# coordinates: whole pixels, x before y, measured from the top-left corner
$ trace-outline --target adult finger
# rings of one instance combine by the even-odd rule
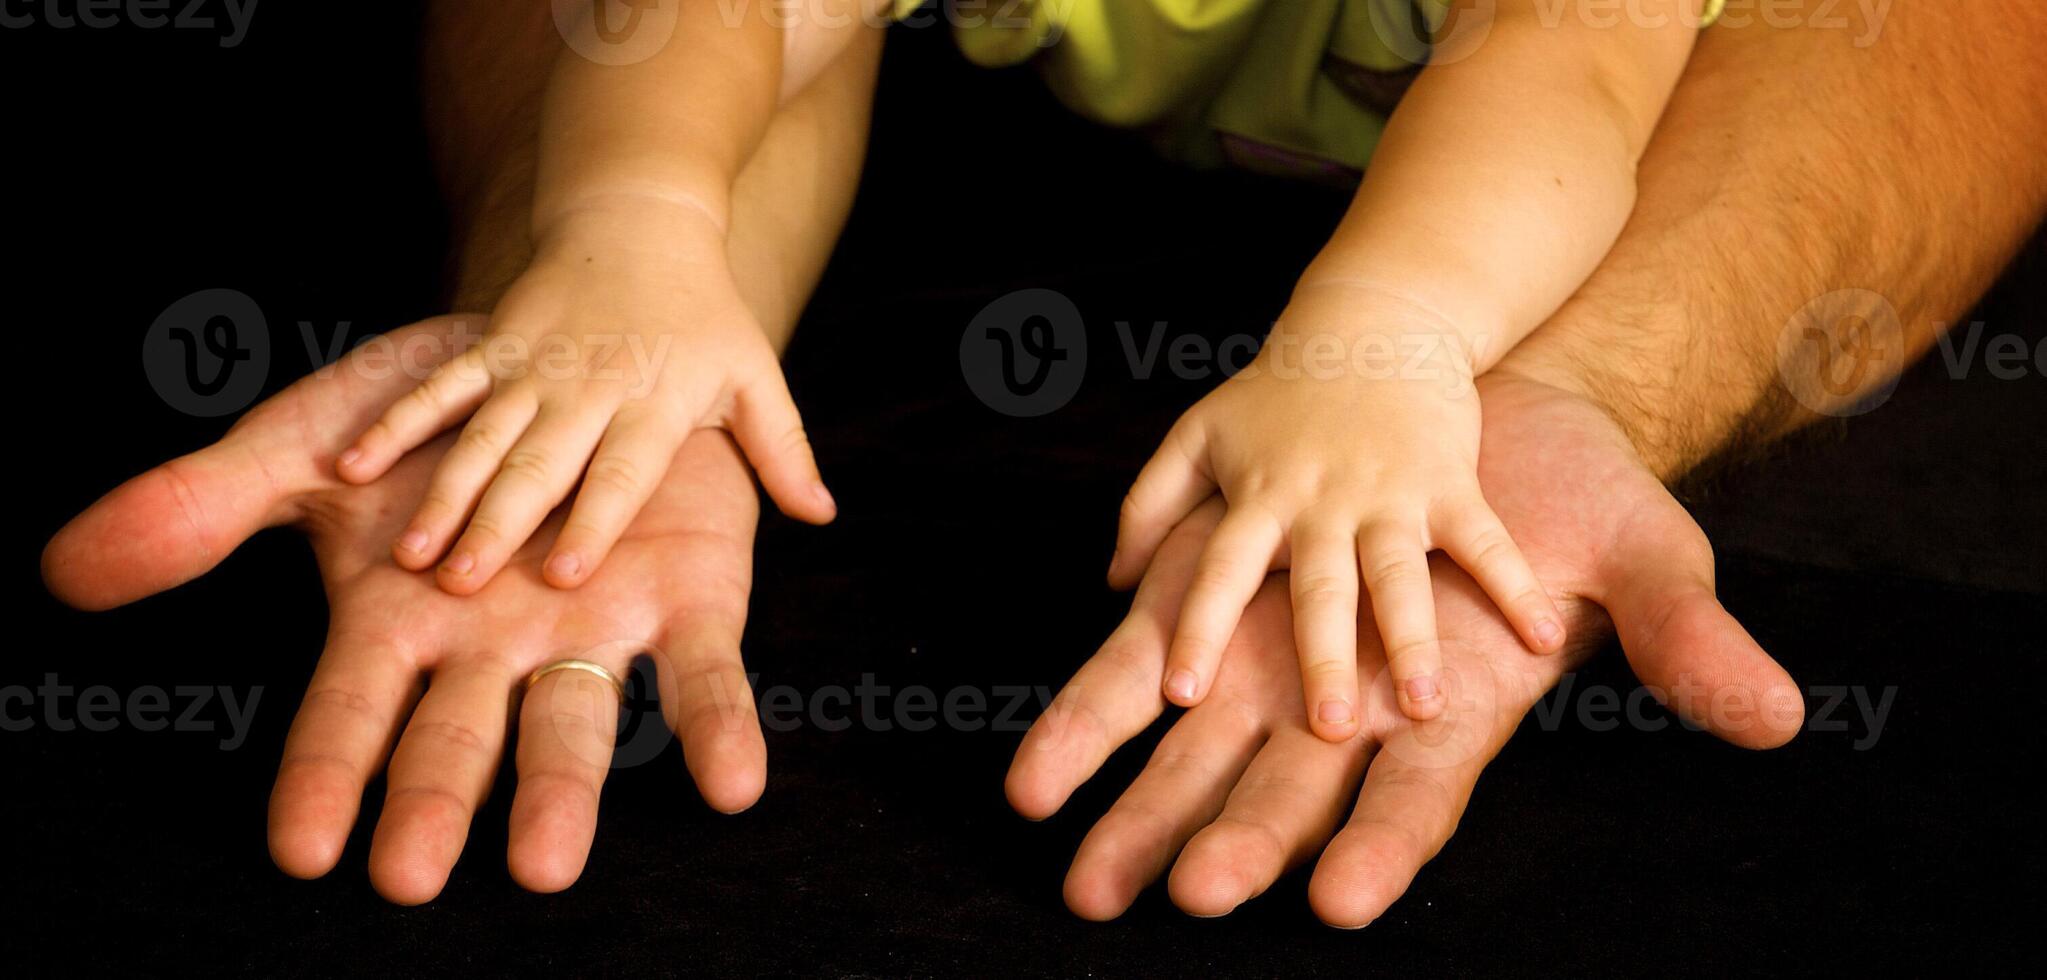
[[[422,904],[439,894],[464,847],[476,809],[488,791],[503,752],[510,695],[515,678],[508,661],[490,657],[462,658],[435,672],[391,759],[384,809],[371,844],[370,869],[372,883],[384,898],[402,905]]]
[[[1676,714],[1734,744],[1760,750],[1785,744],[1801,729],[1804,716],[1803,694],[1790,676],[1723,607],[1715,594],[1712,552],[1702,533],[1673,500],[1666,515],[1638,523],[1599,568],[1599,580],[1609,585],[1595,599],[1608,611],[1632,668],[1646,687]]]
[[[744,624],[746,593],[742,585],[735,596],[703,598],[679,612],[662,634],[656,654],[664,716],[682,744],[686,764],[705,802],[722,813],[737,813],[754,805],[765,788],[767,761],[756,705],[741,657],[740,640]]]
[[[1165,705],[1161,692],[1165,654],[1200,548],[1222,513],[1221,501],[1216,499],[1188,516],[1161,545],[1133,600],[1131,610],[1093,658],[1086,662],[1027,732],[1016,753],[1004,784],[1012,808],[1029,819],[1043,819],[1058,811],[1078,786],[1091,777],[1115,750],[1157,720]]]
[[[278,868],[297,878],[316,878],[331,871],[339,859],[359,813],[367,784],[386,764],[400,719],[418,696],[419,676],[412,654],[380,635],[353,633],[337,626],[332,632],[287,739],[270,803],[268,836],[271,855]]]
[[[1084,839],[1066,878],[1064,892],[1068,906],[1081,917],[1101,922],[1121,915],[1140,891],[1164,871],[1169,860],[1197,830],[1213,821],[1229,793],[1267,736],[1251,714],[1220,703],[1189,710],[1165,736],[1142,772]]]
[[[1430,763],[1442,754],[1432,750],[1418,726],[1408,726],[1391,737],[1369,765],[1353,814],[1319,859],[1309,885],[1309,902],[1322,921],[1343,928],[1359,928],[1375,920],[1403,894],[1422,865],[1435,856],[1453,833],[1487,757],[1486,753],[1457,753],[1441,766]]]
[[[588,671],[567,668],[544,675],[522,694],[519,734],[515,759],[518,783],[512,804],[507,857],[512,877],[529,890],[548,894],[566,889],[579,878],[592,848],[602,786],[610,768],[620,707],[620,692],[611,682]],[[600,664],[622,679],[627,674],[626,662]]]
[[[1173,901],[1186,912],[1203,917],[1223,915],[1268,889],[1285,871],[1309,859],[1331,837],[1372,753],[1372,744],[1362,737],[1335,744],[1299,727],[1281,727],[1261,749],[1230,794],[1219,817],[1189,840],[1173,867],[1167,884]]]

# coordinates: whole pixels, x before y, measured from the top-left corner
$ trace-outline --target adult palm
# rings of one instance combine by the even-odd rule
[[[507,739],[510,699],[531,671],[562,658],[593,660],[623,677],[635,655],[651,653],[659,668],[662,707],[703,796],[728,813],[751,806],[765,785],[765,751],[739,655],[758,505],[749,473],[726,436],[709,432],[691,440],[602,570],[575,591],[558,590],[542,582],[539,566],[553,527],[534,537],[502,575],[472,597],[450,596],[425,575],[397,568],[388,550],[452,438],[417,451],[375,484],[353,487],[333,477],[334,454],[458,345],[460,318],[446,316],[394,332],[255,407],[218,443],[144,473],[111,492],[59,532],[44,553],[44,577],[55,595],[80,608],[103,609],[156,593],[203,573],[259,528],[293,524],[310,537],[332,608],[327,643],[289,736],[272,800],[269,835],[273,858],[285,872],[310,879],[336,866],[370,779],[387,770],[386,800],[369,855],[372,882],[392,902],[427,902],[442,890],[497,770]],[[523,697],[508,860],[515,879],[536,891],[565,889],[579,876],[591,846],[600,788],[610,764],[618,703],[610,685],[590,672],[552,672]]]
[[[1445,561],[1432,568],[1450,704],[1436,720],[1414,723],[1396,709],[1368,610],[1361,625],[1360,677],[1373,678],[1359,737],[1334,745],[1311,733],[1303,709],[1286,577],[1268,580],[1233,639],[1211,695],[1174,722],[1140,775],[1085,838],[1066,879],[1066,902],[1085,918],[1113,918],[1169,866],[1172,900],[1195,915],[1222,915],[1265,890],[1288,868],[1317,857],[1310,904],[1331,925],[1361,927],[1383,914],[1452,834],[1479,775],[1541,695],[1593,650],[1612,624],[1638,676],[1682,717],[1740,745],[1761,748],[1786,742],[1802,723],[1803,705],[1795,684],[1722,607],[1714,595],[1712,552],[1699,528],[1639,460],[1619,428],[1588,401],[1537,381],[1497,372],[1480,383],[1485,425],[1480,480],[1491,503],[1565,613],[1575,643],[1560,656],[1531,654],[1470,578]],[[1149,569],[1127,618],[1065,688],[1021,744],[1006,784],[1013,807],[1032,819],[1051,815],[1117,747],[1145,729],[1162,711],[1161,675],[1180,602],[1223,504],[1216,499],[1178,528]],[[1294,578],[1292,606],[1347,600],[1324,584]]]

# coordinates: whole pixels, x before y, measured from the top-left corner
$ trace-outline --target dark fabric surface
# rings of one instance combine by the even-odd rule
[[[1531,721],[1485,774],[1454,842],[1383,920],[1356,934],[1316,924],[1299,873],[1221,921],[1183,917],[1156,888],[1115,924],[1083,924],[1060,905],[1059,880],[1081,836],[1143,762],[1148,739],[1121,754],[1054,819],[1034,826],[1007,811],[1000,786],[1017,731],[771,731],[768,793],[742,817],[716,816],[694,794],[674,745],[611,778],[589,871],[563,896],[526,895],[503,870],[509,778],[501,780],[443,897],[418,910],[388,907],[371,892],[363,868],[380,785],[337,872],[308,884],[275,871],[263,845],[269,780],[324,631],[324,602],[305,546],[289,532],[262,535],[201,582],[109,614],[65,611],[34,581],[33,551],[64,519],[130,473],[222,430],[156,402],[131,351],[156,312],[194,289],[229,285],[262,302],[276,338],[270,388],[306,371],[298,320],[325,339],[341,319],[357,334],[434,312],[442,239],[413,114],[410,25],[403,16],[266,9],[248,43],[231,53],[182,35],[43,33],[51,66],[17,124],[47,143],[44,158],[4,164],[24,199],[66,195],[13,236],[26,322],[64,340],[25,349],[37,428],[17,466],[55,462],[28,487],[28,536],[14,566],[25,632],[0,667],[0,684],[260,686],[248,743],[223,752],[219,733],[36,730],[5,734],[3,949],[39,971],[127,967],[151,972],[634,971],[848,975],[1485,972],[1901,969],[2038,962],[2038,724],[2047,570],[2040,506],[2047,456],[2047,382],[1920,365],[1884,406],[1715,481],[1698,509],[1718,544],[1725,602],[1823,705],[1837,686],[1895,699],[1881,732],[1865,731],[1850,702],[1784,750],[1753,755],[1685,731],[1594,730],[1565,696],[1559,725]],[[845,515],[827,530],[764,522],[747,654],[763,685],[1057,687],[1105,635],[1127,601],[1099,586],[1121,490],[1173,416],[1215,380],[1133,379],[1106,355],[1067,408],[1038,419],[1008,419],[977,402],[960,377],[960,330],[991,299],[1018,287],[1054,287],[1076,300],[1095,352],[1118,350],[1117,320],[1217,339],[1267,323],[1342,201],[1326,190],[1161,167],[1137,141],[1066,119],[1025,72],[971,73],[934,32],[892,38],[870,176],[851,230],[792,352],[789,370]],[[1974,318],[2041,343],[2047,294],[2037,247]],[[1573,682],[1632,689],[1623,662],[1609,650]]]

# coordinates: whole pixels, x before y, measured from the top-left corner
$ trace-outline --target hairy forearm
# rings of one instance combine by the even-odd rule
[[[2047,33],[2047,7],[2024,0],[1978,0],[1963,4],[1895,4],[1878,31],[1859,4],[1779,3],[1774,26],[1725,24],[1706,31],[1639,169],[1637,210],[1607,259],[1565,307],[1508,357],[1501,367],[1591,395],[1627,429],[1646,462],[1668,480],[1712,456],[1786,434],[1834,404],[1850,404],[1916,357],[1983,292],[2047,210],[2047,63],[2037,53]]]
[[[1362,297],[1378,290],[1457,335],[1481,372],[1559,307],[1584,280],[1613,243],[1634,204],[1636,164],[1689,52],[1696,27],[1680,13],[1681,0],[1642,0],[1638,17],[1594,18],[1574,0],[1504,0],[1495,9],[1462,12],[1388,124],[1352,206],[1330,243],[1303,277],[1303,287],[1342,282]]]

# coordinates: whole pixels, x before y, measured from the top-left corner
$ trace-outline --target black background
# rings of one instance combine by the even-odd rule
[[[204,31],[3,30],[14,432],[17,628],[0,684],[261,686],[249,743],[224,753],[217,734],[31,730],[1,735],[5,953],[34,967],[290,973],[375,969],[704,970],[833,974],[1476,971],[1480,970],[1835,970],[2037,962],[2041,655],[2047,552],[2040,511],[2047,461],[2047,380],[1950,379],[1935,355],[1881,408],[1721,478],[1694,500],[1719,549],[1724,600],[1804,684],[1898,688],[1876,747],[1858,752],[1859,723],[1754,755],[1688,732],[1527,728],[1488,770],[1453,843],[1378,924],[1354,934],[1317,925],[1297,873],[1225,920],[1188,919],[1154,888],[1115,924],[1084,924],[1060,905],[1059,881],[1081,835],[1142,763],[1143,747],[1123,753],[1055,819],[1033,826],[1007,811],[999,789],[1015,732],[771,732],[767,796],[742,817],[716,816],[694,794],[675,750],[612,777],[586,876],[561,896],[526,895],[503,870],[509,779],[501,780],[443,897],[418,910],[386,906],[369,888],[363,866],[379,785],[339,870],[314,884],[289,880],[268,863],[263,831],[270,776],[323,636],[325,609],[309,553],[290,531],[262,534],[203,581],[109,614],[66,611],[39,588],[35,553],[65,519],[134,471],[210,440],[227,425],[168,410],[143,378],[140,338],[164,306],[204,287],[237,288],[258,300],[272,328],[271,391],[311,368],[297,324],[355,337],[439,311],[445,237],[416,110],[416,5],[262,5],[242,46],[225,51]],[[896,31],[890,43],[868,176],[850,231],[791,352],[789,371],[845,515],[824,531],[765,519],[747,654],[765,684],[1058,685],[1093,649],[1127,601],[1098,585],[1122,488],[1164,428],[1206,385],[1093,372],[1071,407],[1038,420],[1008,419],[978,404],[960,379],[959,331],[986,302],[1015,288],[1049,285],[1075,297],[1097,350],[1114,351],[1117,319],[1221,338],[1269,321],[1343,200],[1331,190],[1165,167],[1138,141],[1066,117],[1028,74],[966,68],[939,31]],[[2047,343],[2047,266],[2037,242],[1973,318]],[[1579,680],[1629,685],[1620,657],[1609,652]]]

